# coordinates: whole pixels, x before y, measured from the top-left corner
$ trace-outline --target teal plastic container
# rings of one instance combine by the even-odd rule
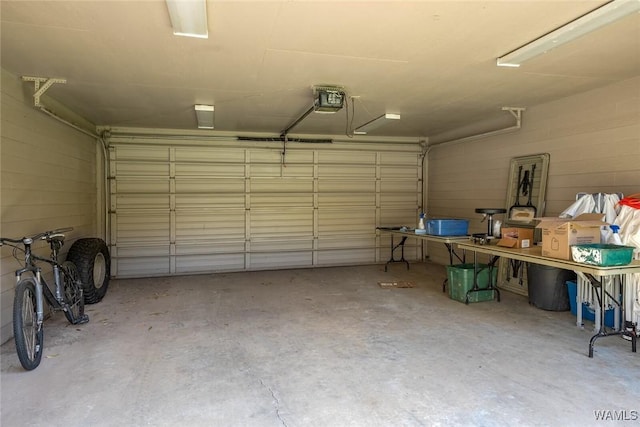
[[[630,264],[633,258],[634,247],[609,244],[582,244],[571,246],[572,259],[576,262],[598,266],[620,266]]]

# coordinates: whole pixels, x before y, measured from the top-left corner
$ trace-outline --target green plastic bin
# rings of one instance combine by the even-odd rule
[[[628,246],[609,244],[582,244],[571,246],[572,257],[575,262],[599,266],[619,266],[631,264],[633,257],[634,247]]]
[[[473,288],[474,276],[474,264],[460,264],[447,266],[448,281],[449,297],[454,300],[465,303],[468,291]],[[493,300],[495,296],[495,290],[485,290],[489,285],[489,280],[490,272],[493,286],[495,287],[497,280],[497,271],[491,268],[486,264],[478,264],[478,287],[483,290],[470,293],[468,300],[469,303]]]

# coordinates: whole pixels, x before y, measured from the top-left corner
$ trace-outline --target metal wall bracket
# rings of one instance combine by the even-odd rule
[[[527,109],[523,107],[502,107],[500,110],[508,112],[515,118],[516,122],[513,126],[508,127],[473,135],[451,140],[429,144],[430,147],[434,147],[440,145],[454,143],[468,142],[487,137],[499,135],[516,131],[521,129],[522,123],[522,113]]]
[[[53,84],[58,83],[66,84],[66,79],[60,78],[45,78],[39,77],[23,76],[22,79],[24,81],[30,81],[34,82],[35,91],[33,95],[35,107],[42,107],[40,100],[41,97]]]
[[[511,113],[517,121],[516,125],[518,128],[521,126],[522,112],[526,110],[526,108],[522,107],[502,107],[502,111],[507,111]]]

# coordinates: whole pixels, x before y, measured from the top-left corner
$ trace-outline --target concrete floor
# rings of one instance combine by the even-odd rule
[[[414,264],[409,272],[399,263],[385,273],[381,265],[113,281],[104,301],[87,307],[91,322],[81,326],[70,326],[59,312],[45,323],[45,351],[41,365],[31,373],[21,370],[12,340],[1,348],[1,426],[418,426],[542,426],[601,425],[594,411],[637,422],[640,409],[640,353],[632,354],[629,343],[616,336],[598,339],[594,359],[586,357],[591,331],[578,329],[570,312],[546,312],[528,305],[526,298],[503,291],[502,303],[492,301],[466,305],[449,299],[440,289],[446,272],[442,266]],[[396,280],[414,281],[416,288],[382,289],[377,282]]]

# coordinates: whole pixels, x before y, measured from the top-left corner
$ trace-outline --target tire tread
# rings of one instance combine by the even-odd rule
[[[67,259],[75,264],[84,290],[84,301],[88,304],[92,304],[100,302],[106,294],[110,278],[110,256],[105,242],[99,238],[82,238],[74,242],[67,254]],[[100,251],[105,259],[105,276],[103,285],[99,288],[96,287],[93,280],[93,271],[95,258]]]

